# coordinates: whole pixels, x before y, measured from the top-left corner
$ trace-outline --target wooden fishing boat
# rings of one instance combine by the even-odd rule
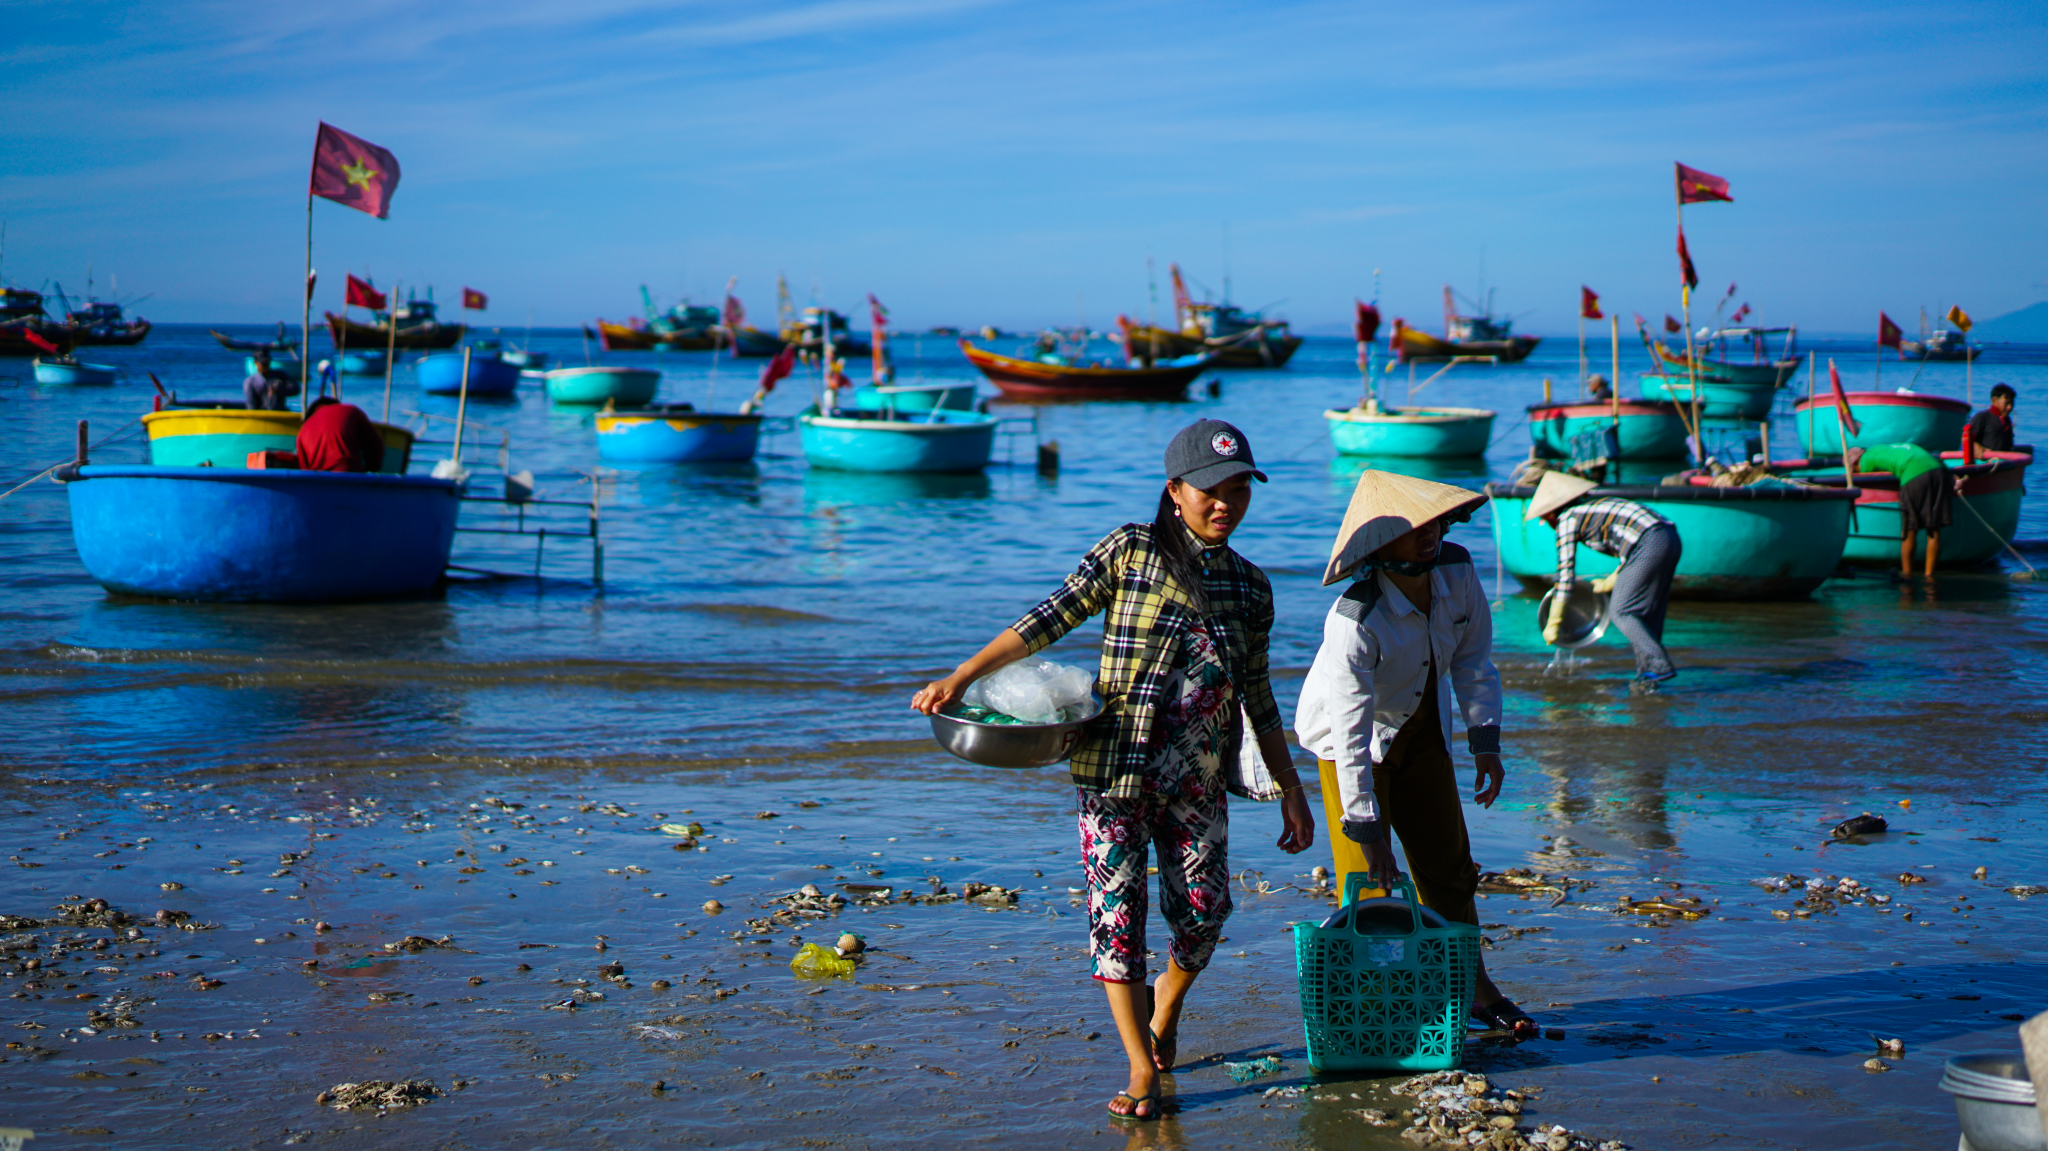
[[[148,321],[139,317],[131,321],[125,318],[123,307],[118,302],[93,300],[88,302],[87,307],[67,313],[66,327],[70,329],[75,344],[79,346],[133,346],[142,342],[153,328]]]
[[[45,313],[42,294],[25,289],[0,288],[0,357],[38,357],[46,355],[67,356],[75,344],[73,334],[68,326],[52,322]]]
[[[509,396],[516,390],[521,370],[494,355],[477,355],[472,351],[468,358],[468,396]],[[458,395],[462,393],[465,356],[461,353],[443,352],[423,357],[414,364],[415,375],[423,392],[438,395]]]
[[[1587,497],[1618,496],[1641,504],[1674,523],[1684,547],[1673,585],[1674,597],[1717,600],[1773,600],[1805,598],[1838,568],[1848,539],[1854,492],[1776,482],[1742,487],[1676,485],[1600,487]],[[1556,533],[1543,520],[1525,521],[1523,515],[1535,490],[1533,486],[1489,483],[1494,537],[1504,569],[1533,591],[1551,586],[1557,573]],[[1583,546],[1577,552],[1576,572],[1587,579],[1611,573],[1617,561]]]
[[[812,467],[845,471],[891,473],[935,473],[980,471],[990,463],[998,421],[997,416],[937,408],[916,419],[891,418],[885,413],[838,412],[827,417],[813,407],[798,416],[797,423],[804,454]]]
[[[169,599],[259,602],[328,602],[422,595],[436,589],[448,564],[460,501],[460,485],[432,477],[213,467],[87,464],[67,485],[75,544],[86,570],[109,592]]]
[[[1902,340],[1900,350],[1902,357],[1933,362],[1965,362],[1974,360],[1981,354],[1982,348],[1968,345],[1965,333],[1948,330],[1937,330],[1923,333],[1921,340]]]
[[[603,366],[557,368],[544,374],[546,391],[552,402],[563,405],[602,405],[608,403],[618,407],[640,407],[652,401],[661,380],[661,373],[652,369]]]
[[[786,344],[781,334],[767,332],[751,327],[742,327],[725,333],[732,340],[736,356],[752,358],[771,358],[780,352]]]
[[[1131,363],[1155,362],[1193,355],[1205,355],[1212,358],[1212,366],[1221,369],[1252,369],[1284,367],[1303,343],[1303,337],[1293,335],[1282,320],[1244,330],[1232,336],[1222,338],[1181,333],[1132,322],[1126,331],[1118,336],[1125,344]]]
[[[285,325],[281,322],[277,325],[278,331],[278,340],[268,342],[247,340],[231,337],[216,330],[209,329],[209,334],[224,348],[234,351],[254,352],[261,351],[274,353],[294,351],[298,346],[298,341],[286,337]]]
[[[640,327],[614,323],[600,319],[596,323],[601,349],[608,351],[651,351],[663,345],[664,341],[661,335]]]
[[[1745,386],[1781,386],[1797,368],[1800,361],[1795,353],[1796,326],[1778,328],[1732,327],[1706,332],[1694,348],[1692,361],[1681,351],[1665,348],[1661,341],[1648,340],[1648,345],[1663,375],[1686,377],[1696,374],[1703,383]],[[1730,355],[1731,342],[1746,345],[1750,351],[1750,363],[1737,363]],[[1767,346],[1769,336],[1785,337],[1775,354]]]
[[[1965,465],[1960,451],[1939,452],[1951,475],[1965,481],[1949,527],[1942,529],[1938,568],[1977,567],[1999,556],[2018,531],[2026,470],[2033,461],[2032,448],[2024,446],[2009,452],[1978,450],[1980,462]],[[1842,558],[1852,564],[1897,569],[1902,530],[1898,477],[1885,473],[1856,473],[1854,515]],[[1782,474],[1840,492],[1846,482],[1840,460],[1781,461],[1773,467]]]
[[[1849,436],[1849,447],[1870,447],[1894,443],[1911,443],[1936,453],[1958,448],[1972,410],[1967,402],[1947,397],[1894,392],[1856,391],[1845,393],[1859,430]],[[1793,405],[1793,417],[1801,447],[1810,456],[1839,456],[1843,453],[1842,426],[1831,391],[1798,400]]]
[[[148,438],[149,461],[152,465],[181,467],[245,468],[251,454],[262,451],[293,452],[303,416],[295,411],[248,410],[238,405],[223,407],[182,406],[144,414],[141,419]],[[373,423],[386,449],[380,473],[400,476],[407,471],[415,438],[411,431],[395,425]]]
[[[732,463],[750,461],[756,455],[762,419],[760,415],[698,412],[689,403],[649,408],[629,413],[606,413],[596,416],[596,438],[600,458],[610,463],[649,464],[702,463]]]
[[[1626,461],[1676,459],[1685,456],[1686,424],[1679,408],[1673,403],[1623,400],[1531,404],[1527,409],[1532,441],[1539,458],[1568,459],[1572,456],[1572,439],[1587,432],[1612,427],[1617,430],[1618,459]]]
[[[964,355],[1008,398],[1022,400],[1136,399],[1173,400],[1182,398],[1188,385],[1210,365],[1206,357],[1191,364],[1145,368],[1078,365],[1017,358],[983,350],[964,339],[959,342]]]
[[[1351,456],[1449,458],[1482,455],[1488,444],[1495,411],[1460,407],[1380,407],[1375,401],[1347,410],[1325,410],[1331,441],[1340,454]]]
[[[1402,360],[1419,363],[1443,362],[1455,358],[1489,358],[1500,363],[1515,363],[1525,359],[1540,342],[1541,337],[1511,336],[1498,339],[1472,339],[1450,340],[1437,337],[1409,327],[1397,319],[1390,340],[1397,357]]]
[[[1767,416],[1780,387],[1776,382],[1734,382],[1699,376],[1700,413],[1706,418],[1757,421]],[[1640,377],[1639,390],[1645,400],[1672,402],[1691,408],[1695,384],[1691,377],[1681,374],[1646,374]]]
[[[462,340],[467,331],[466,325],[439,322],[437,318],[437,305],[431,300],[410,299],[389,312],[374,312],[375,322],[366,324],[330,312],[324,313],[335,347],[426,349],[431,350],[451,348]],[[396,324],[395,338],[391,329]]]
[[[86,363],[69,356],[56,357],[39,357],[33,361],[33,371],[38,384],[56,385],[112,385],[115,381],[117,369],[112,366]]]

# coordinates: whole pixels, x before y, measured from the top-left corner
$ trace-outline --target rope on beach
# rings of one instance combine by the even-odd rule
[[[1,500],[23,489],[69,463],[73,462],[74,457],[67,458],[38,471],[0,494]],[[90,447],[94,449],[108,445],[139,424],[139,418],[123,425]]]
[[[1955,501],[1971,512],[1994,538],[2009,552],[2027,568],[2027,579],[2039,578],[2039,572],[2017,550],[2012,544],[2001,536],[1970,503],[1959,494]]]
[[[1489,451],[1526,422],[1528,417],[1526,411],[1524,416],[1520,418],[1504,432],[1489,443],[1485,449]]]

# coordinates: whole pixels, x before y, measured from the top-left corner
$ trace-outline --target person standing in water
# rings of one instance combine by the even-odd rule
[[[1611,594],[1611,613],[1634,653],[1637,674],[1630,684],[1631,695],[1656,693],[1659,684],[1678,675],[1661,640],[1675,572],[1683,552],[1679,536],[1674,524],[1639,503],[1615,497],[1583,500],[1597,485],[1593,481],[1559,472],[1545,472],[1524,514],[1525,520],[1543,519],[1556,532],[1558,563],[1556,589],[1543,633],[1545,643],[1555,644],[1561,635],[1568,597],[1576,583],[1576,547],[1581,544],[1622,561],[1613,574],[1593,581],[1594,590]]]
[[[1851,472],[1891,473],[1898,479],[1898,506],[1901,518],[1900,577],[1911,578],[1918,532],[1927,533],[1924,574],[1931,580],[1935,575],[1940,549],[1940,534],[1952,521],[1954,499],[1962,488],[1963,478],[1951,474],[1939,457],[1914,443],[1895,443],[1864,448],[1852,447],[1845,454],[1845,467]]]
[[[954,704],[975,680],[1048,646],[1099,612],[1106,615],[1097,686],[1105,705],[1072,758],[1082,859],[1088,886],[1093,978],[1102,983],[1130,1065],[1128,1085],[1107,1106],[1118,1118],[1155,1119],[1164,1111],[1160,1077],[1175,1065],[1179,1021],[1190,986],[1208,963],[1231,911],[1227,793],[1282,803],[1281,849],[1296,854],[1313,845],[1314,829],[1268,678],[1268,646],[1275,610],[1265,574],[1227,545],[1249,510],[1252,480],[1264,481],[1244,434],[1229,423],[1203,419],[1178,433],[1165,452],[1165,483],[1153,522],[1125,524],[1098,543],[1057,591],[947,676],[916,692],[911,706],[935,714]],[[1147,846],[1156,851],[1162,914],[1172,931],[1167,969],[1146,986]],[[1247,724],[1270,776],[1239,758]]]
[[[1373,886],[1388,888],[1398,873],[1390,835],[1399,837],[1420,902],[1448,920],[1476,925],[1477,866],[1472,859],[1450,745],[1453,694],[1462,713],[1476,770],[1474,803],[1489,808],[1500,795],[1505,774],[1500,753],[1501,685],[1491,658],[1491,611],[1468,551],[1442,539],[1450,524],[1464,521],[1487,497],[1465,489],[1369,469],[1360,478],[1325,572],[1325,586],[1357,573],[1357,580],[1333,605],[1325,620],[1324,639],[1302,687],[1295,728],[1302,747],[1317,757],[1326,816],[1343,832],[1331,838],[1339,889],[1349,873],[1366,872]],[[1521,1039],[1535,1036],[1538,1024],[1491,981],[1481,961],[1470,1010],[1473,1018]]]

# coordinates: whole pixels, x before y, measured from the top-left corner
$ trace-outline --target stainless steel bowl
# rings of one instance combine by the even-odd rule
[[[2036,1094],[2023,1059],[2016,1055],[1979,1055],[1953,1058],[1946,1063],[1940,1087],[1954,1096],[1963,1137],[1971,1151],[2041,1151],[2048,1146],[2035,1106]]]
[[[934,737],[942,748],[965,761],[990,767],[1025,768],[1046,766],[1070,759],[1082,740],[1084,726],[1100,714],[1103,706],[1100,696],[1092,696],[1085,716],[1064,723],[1002,725],[982,723],[940,714],[930,715]]]
[[[1588,582],[1575,583],[1565,605],[1565,617],[1555,646],[1568,650],[1577,650],[1597,642],[1606,631],[1611,621],[1608,595],[1594,592]],[[1557,593],[1554,585],[1543,597],[1539,604],[1537,618],[1540,622],[1547,619],[1551,604]]]

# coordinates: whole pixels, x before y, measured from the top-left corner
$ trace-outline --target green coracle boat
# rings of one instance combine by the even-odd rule
[[[1601,487],[1586,498],[1614,496],[1641,503],[1676,525],[1684,549],[1672,587],[1676,598],[1719,600],[1777,600],[1805,598],[1838,568],[1848,536],[1854,493],[1844,489],[1774,483],[1745,487],[1678,485]],[[1522,519],[1535,487],[1494,483],[1485,488],[1492,501],[1495,541],[1505,570],[1533,590],[1551,586],[1557,570],[1557,536],[1547,523]],[[1589,578],[1611,573],[1616,560],[1580,546],[1575,571]]]
[[[1941,531],[1940,569],[1978,567],[1999,555],[2017,532],[2026,470],[2034,459],[2030,446],[2011,452],[1978,451],[1979,463],[1964,465],[1960,451],[1940,453],[1951,474],[1964,479],[1963,491],[1948,528]],[[1859,473],[1853,478],[1858,496],[1842,559],[1850,564],[1894,568],[1899,564],[1901,525],[1898,478],[1887,473]],[[1791,477],[1841,491],[1845,481],[1840,460],[1782,461],[1776,466]]]
[[[1572,440],[1580,434],[1612,426],[1616,428],[1620,461],[1681,459],[1685,454],[1686,425],[1676,405],[1672,403],[1622,400],[1532,404],[1527,408],[1532,441],[1539,457],[1568,460],[1572,454]]]
[[[1332,442],[1340,454],[1371,457],[1450,458],[1482,455],[1488,444],[1495,413],[1489,410],[1457,407],[1371,407],[1324,411]]]
[[[1867,447],[1908,442],[1937,453],[1957,448],[1970,415],[1970,405],[1962,400],[1910,393],[1859,391],[1845,393],[1857,430],[1850,433],[1849,447]],[[1842,425],[1831,393],[1822,393],[1793,403],[1793,418],[1802,447],[1811,456],[1826,456],[1842,454]]]

